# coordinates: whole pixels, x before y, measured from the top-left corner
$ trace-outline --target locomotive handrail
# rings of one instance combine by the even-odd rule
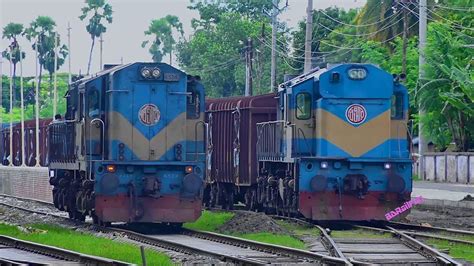
[[[208,132],[208,124],[202,121],[199,121],[195,123],[195,156],[194,160],[197,161],[198,161],[198,153],[197,136],[197,128],[199,124],[202,124],[205,131],[205,138],[207,138]],[[206,145],[203,145],[205,157],[207,154],[207,152]]]
[[[300,128],[298,128],[297,136],[299,140],[300,133],[300,131],[302,135],[304,140],[305,144],[307,147],[309,151],[310,156],[313,156],[311,148],[308,144],[307,141],[306,137],[302,129]],[[297,149],[299,146],[300,145],[296,145]]]
[[[92,140],[90,135],[91,135],[91,126],[97,122],[101,123],[102,127],[102,140],[101,138],[102,146],[102,151],[101,149],[102,157],[102,161],[104,160],[104,156],[105,146],[104,147],[105,139],[105,124],[102,119],[98,118],[95,118],[91,120],[89,126],[89,152],[91,156],[92,154]],[[92,180],[92,161],[93,160],[89,160],[89,180]],[[92,159],[92,155],[91,158]]]
[[[286,125],[286,121],[282,120],[277,120],[275,121],[270,121],[266,122],[256,123],[257,127],[257,156],[260,158],[265,157],[265,159],[275,159],[280,160],[283,158],[282,143],[283,138]],[[277,134],[277,132],[276,126],[281,126],[280,130]],[[266,142],[260,142],[263,138]]]

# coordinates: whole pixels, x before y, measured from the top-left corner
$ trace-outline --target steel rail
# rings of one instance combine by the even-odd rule
[[[192,236],[217,242],[221,242],[226,244],[238,246],[244,246],[253,249],[257,250],[261,250],[268,253],[275,253],[285,255],[289,257],[301,258],[306,260],[322,262],[333,264],[341,265],[341,264],[345,265],[350,264],[348,261],[341,258],[333,257],[313,252],[287,247],[255,241],[217,233],[197,230],[183,229],[182,233]]]
[[[451,238],[446,236],[443,236],[428,234],[416,232],[402,230],[400,231],[410,236],[424,238],[433,239],[444,240],[455,243],[470,245],[474,245],[474,241],[464,240],[455,238]],[[381,232],[390,233],[390,230],[374,227],[358,225],[353,225],[354,227],[362,229],[377,231]]]
[[[421,231],[442,231],[455,234],[466,235],[474,236],[474,231],[461,230],[457,229],[438,227],[426,226],[414,224],[398,222],[389,222],[387,223],[393,227],[395,226],[398,228],[411,229]]]
[[[463,265],[458,262],[448,255],[444,254],[433,248],[421,242],[401,231],[397,230],[389,226],[385,227],[392,231],[392,234],[396,235],[401,241],[406,243],[410,246],[414,248],[421,254],[427,254],[436,259],[436,261],[445,265]]]
[[[329,235],[326,231],[325,229],[318,225],[312,225],[315,227],[319,229],[320,230],[323,241],[326,245],[325,245],[330,254],[342,259],[343,260],[347,263],[345,264],[351,264],[337,245],[334,241]]]
[[[216,254],[202,249],[194,248],[169,241],[154,238],[150,236],[145,235],[135,232],[123,229],[115,228],[110,228],[95,226],[94,230],[100,231],[104,231],[112,233],[121,233],[125,235],[130,239],[140,243],[142,243],[169,250],[183,253],[188,254],[199,254],[216,258],[223,260],[223,258],[229,261],[246,264],[253,265],[262,265],[267,263],[259,261],[248,259],[241,257],[229,255],[223,256],[220,254]],[[73,220],[67,217],[45,212],[32,210],[27,209],[22,207],[0,202],[0,205],[25,211],[31,213],[35,213],[43,215],[50,216],[66,220],[78,222],[75,220]],[[28,199],[34,201],[36,200],[30,199]]]
[[[322,254],[291,248],[275,245],[258,242],[220,234],[208,232],[183,229],[182,233],[196,237],[210,240],[216,242],[224,242],[230,245],[239,246],[244,246],[256,250],[260,250],[266,253],[273,253],[281,254],[287,257],[294,257],[303,258],[307,260],[320,262],[333,265],[352,265],[348,261],[335,257],[327,256]],[[268,264],[264,261],[251,259],[240,256],[218,254],[201,248],[185,245],[143,234],[133,231],[125,229],[113,227],[107,227],[93,226],[94,230],[111,232],[112,233],[121,233],[125,235],[129,238],[137,242],[143,243],[162,248],[187,254],[199,254],[220,259],[220,260],[229,261],[241,264],[258,265]],[[41,211],[27,209],[22,207],[0,202],[0,205],[21,210],[27,212],[50,216],[66,220],[78,222],[65,216],[55,214]],[[14,197],[14,198],[36,202],[48,205],[52,205],[51,203],[28,198]],[[11,197],[8,195],[0,195],[6,197]]]
[[[225,261],[248,265],[265,265],[265,262],[238,256],[230,255],[225,255],[212,252],[202,248],[195,247],[157,238],[152,236],[143,234],[128,230],[124,229],[114,228],[100,228],[100,230],[110,232],[121,233],[127,236],[128,238],[138,242],[162,248],[183,253],[190,254],[198,254],[213,257]]]
[[[121,261],[98,257],[84,254],[64,249],[46,245],[35,243],[28,241],[18,239],[4,235],[0,235],[0,244],[20,250],[41,254],[47,256],[52,257],[66,261],[70,261],[77,262],[87,265],[109,265],[118,266],[133,265],[135,264],[126,263]]]

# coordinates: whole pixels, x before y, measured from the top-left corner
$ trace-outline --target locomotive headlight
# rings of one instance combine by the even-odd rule
[[[321,161],[320,167],[323,169],[327,169],[328,167],[328,162],[323,161],[322,163]]]
[[[141,73],[142,77],[146,78],[150,78],[152,74],[151,70],[147,68],[143,68],[141,71]]]
[[[389,163],[384,163],[384,169],[389,170],[391,168],[391,164]]]
[[[361,80],[366,78],[367,74],[367,73],[366,69],[362,68],[351,68],[348,73],[350,78],[350,79],[357,80]]]
[[[159,68],[154,68],[152,72],[152,76],[155,78],[159,78],[161,74],[161,72]]]
[[[193,166],[186,166],[185,168],[185,172],[188,173],[192,173],[193,171]]]

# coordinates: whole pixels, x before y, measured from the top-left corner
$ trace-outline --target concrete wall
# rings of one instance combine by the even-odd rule
[[[43,167],[10,167],[0,166],[0,193],[10,195],[22,197],[26,197],[45,201],[52,202],[52,186],[49,185],[49,180],[48,169]]]
[[[474,153],[428,153],[419,160],[424,159],[425,165],[424,173],[421,179],[432,181],[457,183],[470,184],[474,184]],[[413,173],[418,174],[419,163],[414,163],[413,168]]]

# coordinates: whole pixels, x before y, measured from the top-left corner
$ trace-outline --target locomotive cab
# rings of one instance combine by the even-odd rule
[[[278,121],[258,124],[261,131],[260,140],[271,139],[270,143],[262,141],[257,148],[260,165],[261,179],[266,180],[266,184],[278,184],[280,192],[275,195],[281,202],[276,201],[270,204],[274,208],[288,212],[298,212],[311,219],[318,220],[384,220],[386,213],[394,210],[410,199],[412,189],[410,152],[407,138],[408,96],[406,88],[385,71],[371,64],[341,64],[325,69],[317,69],[312,72],[293,79],[280,86],[280,109]],[[278,160],[266,158],[264,154],[269,152],[280,154]],[[280,137],[272,138],[272,133]],[[274,127],[277,122],[281,127]]]
[[[198,79],[188,75],[166,64],[158,63],[135,63],[126,65],[116,66],[99,73],[92,77],[80,80],[71,85],[67,95],[67,106],[66,121],[56,121],[50,125],[51,151],[55,155],[50,164],[54,201],[57,207],[68,211],[74,217],[81,219],[90,214],[97,222],[156,222],[179,223],[196,220],[201,214],[201,192],[205,166],[205,149],[204,140],[207,128],[204,122],[204,89]]]

